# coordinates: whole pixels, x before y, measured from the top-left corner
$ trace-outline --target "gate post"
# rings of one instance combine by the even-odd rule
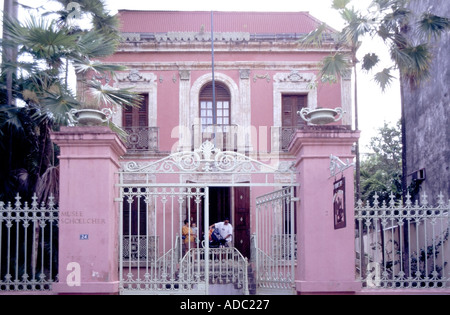
[[[60,132],[52,134],[52,139],[60,148],[60,215],[59,238],[59,283],[55,287],[55,291],[60,294],[117,294],[119,290],[118,262],[119,258],[118,239],[119,213],[117,204],[114,199],[118,197],[116,183],[120,157],[126,152],[126,148],[116,134],[107,127],[63,127]]]
[[[313,126],[297,132],[290,146],[290,153],[296,157],[297,180],[300,185],[298,196],[300,200],[297,214],[298,260],[296,274],[296,286],[298,294],[337,293],[351,293],[359,291],[361,287],[360,283],[355,280],[355,233],[354,210],[354,176],[352,167],[330,179],[330,156],[335,155],[344,161],[348,160],[353,161],[352,147],[359,138],[361,132],[352,130],[339,126],[327,126],[319,127]],[[345,225],[335,226],[334,209],[334,182],[342,177],[346,177],[345,194]]]

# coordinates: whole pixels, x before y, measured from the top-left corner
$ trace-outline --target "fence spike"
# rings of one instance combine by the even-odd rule
[[[422,202],[421,200],[422,206],[427,207],[428,205],[428,196],[424,190],[422,197]]]
[[[438,196],[438,206],[440,207],[444,207],[445,205],[444,198],[444,194],[443,196],[442,190]],[[449,206],[450,204],[450,199],[449,201]]]
[[[407,208],[410,208],[412,205],[411,196],[409,192],[408,192],[406,196],[406,200],[404,204]]]
[[[357,209],[361,209],[363,206],[363,202],[360,198],[357,203]]]
[[[35,193],[32,198],[32,202],[31,205],[33,210],[37,210],[39,206],[38,202],[38,198],[36,194],[37,193]]]
[[[48,199],[48,207],[53,208],[55,205],[55,197],[53,195],[52,193]]]
[[[395,196],[391,190],[391,192],[389,197],[390,199],[389,204],[390,208],[394,208],[395,206],[396,201],[395,200]]]
[[[17,209],[21,208],[22,204],[20,201],[22,199],[19,194],[18,192],[15,198],[16,202],[15,203],[16,210]]]
[[[379,196],[377,192],[376,192],[374,196],[373,195],[374,203],[374,207],[379,207]]]

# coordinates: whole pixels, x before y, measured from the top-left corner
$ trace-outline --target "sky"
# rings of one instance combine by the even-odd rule
[[[156,1],[134,0],[104,0],[109,10],[113,13],[120,9],[139,10],[168,10],[191,11],[264,11],[292,12],[305,11],[338,30],[342,29],[343,23],[337,11],[331,8],[332,0],[283,0],[271,1],[237,0],[214,1],[210,0],[168,0]],[[382,127],[385,121],[394,125],[400,119],[401,113],[400,87],[397,80],[383,93],[373,79],[373,74],[369,74],[359,71],[358,80],[359,128],[362,132],[360,141],[362,153],[369,153],[367,147],[371,138],[377,135],[377,129]],[[368,52],[376,52],[382,56],[382,60],[390,61],[389,56],[382,42],[378,42],[368,37],[359,51],[360,59]],[[41,5],[49,6],[50,0],[18,0],[22,4],[37,7]],[[353,0],[352,5],[363,11],[368,9],[370,0]],[[1,9],[4,1],[0,0]]]

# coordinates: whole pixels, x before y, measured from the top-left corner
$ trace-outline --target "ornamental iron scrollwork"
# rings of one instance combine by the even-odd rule
[[[132,173],[147,173],[160,174],[189,173],[193,174],[208,173],[223,173],[227,174],[236,173],[246,174],[257,173],[266,173],[278,174],[293,173],[292,168],[275,168],[271,166],[250,158],[243,154],[231,151],[223,151],[215,147],[215,145],[209,140],[203,143],[198,149],[191,151],[175,153],[158,161],[142,165],[134,161],[124,164],[123,168],[123,172]]]
[[[355,166],[355,163],[350,163],[350,161],[348,158],[346,163],[344,162],[339,158],[331,154],[330,159],[330,172],[331,176],[330,178],[337,176],[337,175],[342,173],[346,170],[350,168]]]

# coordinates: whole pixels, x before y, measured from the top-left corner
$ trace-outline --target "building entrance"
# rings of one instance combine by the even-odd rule
[[[249,294],[248,272],[250,262],[254,267],[255,279],[264,279],[263,285],[273,282],[273,271],[277,271],[276,278],[280,276],[280,270],[291,272],[294,258],[293,247],[295,237],[291,235],[295,230],[291,227],[287,230],[282,228],[285,221],[293,224],[294,220],[286,220],[289,209],[293,209],[292,192],[275,196],[282,206],[272,203],[271,194],[268,202],[254,203],[255,196],[276,191],[281,186],[293,188],[294,172],[289,168],[275,168],[235,152],[223,152],[206,141],[199,150],[175,153],[161,160],[142,165],[135,162],[127,162],[119,174],[120,204],[120,274],[122,294],[208,294],[210,285],[232,284],[244,294]],[[213,223],[222,222],[228,217],[234,229],[232,247],[223,248],[209,247],[209,228]],[[255,240],[251,242],[251,217],[254,217]],[[267,207],[274,212],[268,214],[260,210]],[[261,208],[250,210],[253,203]],[[288,285],[292,285],[292,278],[287,278]],[[250,257],[250,252],[255,253],[254,257]]]

